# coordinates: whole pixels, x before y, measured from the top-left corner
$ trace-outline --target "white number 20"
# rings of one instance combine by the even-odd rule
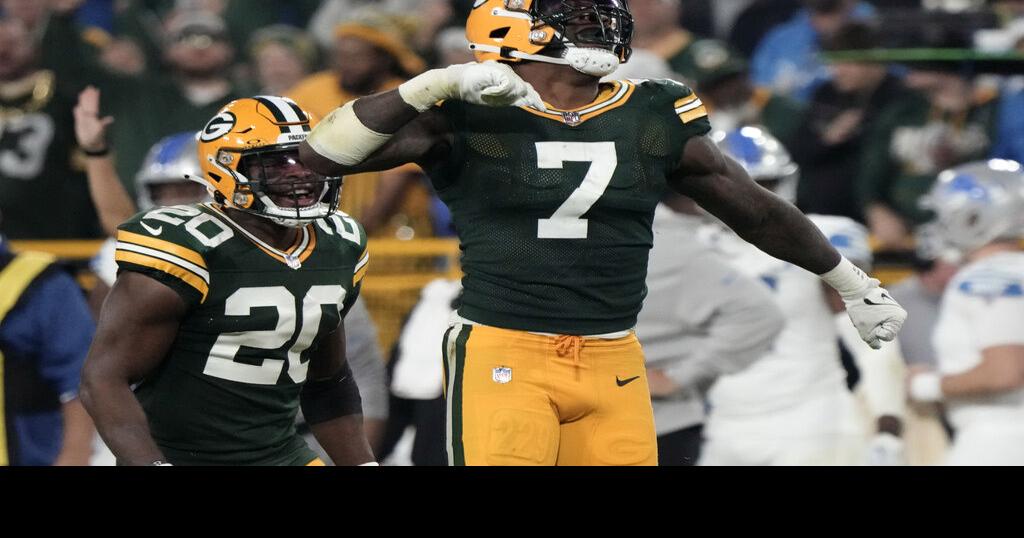
[[[242,288],[233,293],[225,302],[225,316],[248,316],[255,307],[274,307],[277,311],[278,318],[276,328],[269,330],[226,333],[219,336],[210,352],[203,373],[215,377],[239,382],[264,385],[275,385],[284,367],[285,360],[264,358],[259,365],[246,364],[233,360],[242,346],[275,351],[294,337],[297,323],[295,298],[284,286]],[[308,363],[301,362],[301,353],[310,347],[319,329],[324,305],[329,305],[340,309],[346,294],[345,288],[338,285],[312,286],[302,301],[302,323],[295,342],[287,352],[288,376],[296,383],[302,383],[306,378]]]
[[[586,239],[588,235],[588,219],[581,218],[600,198],[606,190],[614,174],[617,164],[617,156],[614,142],[583,143],[579,142],[537,142],[536,146],[538,159],[538,169],[562,169],[565,162],[590,162],[591,164],[582,183],[556,211],[550,218],[538,220],[538,239]]]

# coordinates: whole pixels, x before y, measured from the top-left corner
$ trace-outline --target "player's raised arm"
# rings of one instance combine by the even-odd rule
[[[94,339],[82,371],[81,399],[101,436],[121,464],[134,465],[149,465],[166,460],[151,436],[145,413],[132,391],[131,385],[140,381],[157,367],[167,354],[177,335],[179,324],[187,309],[184,301],[175,291],[153,279],[138,273],[124,272],[118,277],[105,302]]]
[[[360,393],[345,355],[345,332],[343,323],[334,334],[328,336],[322,345],[315,350],[310,362],[308,378],[301,392],[301,406],[304,418],[318,441],[336,465],[359,465],[371,463],[375,461],[363,429],[363,420]]]
[[[692,137],[686,144],[677,170],[669,179],[670,187],[694,199],[705,209],[723,221],[744,239],[772,256],[799,266],[818,275],[839,292],[847,306],[847,311],[863,339],[874,348],[880,347],[880,341],[892,341],[902,324],[907,314],[879,284],[877,280],[870,278],[839,254],[813,223],[796,208],[754,182],[740,164],[722,153],[709,137]]]
[[[429,111],[440,101],[454,99],[490,106],[510,106],[531,105],[544,110],[545,106],[538,93],[506,64],[491,61],[456,65],[428,71],[402,84],[398,89],[357,99],[335,110],[315,127],[307,140],[300,145],[300,157],[305,164],[320,173],[338,175],[367,171],[387,169],[410,162],[425,163],[444,150],[447,128],[445,119]]]

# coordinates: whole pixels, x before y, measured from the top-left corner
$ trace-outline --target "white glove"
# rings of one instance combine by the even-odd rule
[[[870,466],[903,466],[907,465],[905,455],[904,442],[901,438],[889,433],[877,433],[868,444],[866,464]]]
[[[432,70],[413,78],[399,87],[399,91],[404,101],[421,112],[430,108],[440,101],[447,99],[457,99],[474,104],[498,107],[511,106],[532,106],[541,110],[546,110],[543,100],[530,84],[523,80],[506,64],[491,60],[483,63],[470,63],[453,65],[443,69]]]
[[[839,292],[843,299],[849,316],[862,339],[873,349],[880,349],[882,341],[892,341],[905,321],[907,313],[891,296],[888,291],[881,287],[877,279],[870,278],[844,257],[836,268],[820,276]]]

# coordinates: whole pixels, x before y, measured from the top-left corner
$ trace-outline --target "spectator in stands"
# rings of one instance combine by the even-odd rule
[[[40,52],[37,43],[20,20],[8,17],[0,20],[0,167],[0,210],[4,215],[0,232],[12,239],[41,239],[95,237],[99,234],[95,214],[89,201],[85,179],[77,162],[71,111],[74,102],[62,80],[53,71],[39,67]]]
[[[316,45],[302,30],[286,25],[271,25],[254,33],[249,48],[249,53],[254,65],[259,93],[271,95],[283,95],[295,86],[313,70],[317,61]]]
[[[806,213],[846,216],[863,223],[866,219],[855,195],[855,182],[860,165],[862,152],[869,135],[881,117],[889,115],[902,116],[900,111],[923,106],[923,97],[905,87],[901,79],[891,73],[885,64],[849,61],[839,61],[828,64],[833,77],[814,91],[807,111],[800,122],[794,138],[798,143],[790,145],[794,159],[800,166],[802,173],[798,189],[797,206]],[[879,43],[878,32],[866,22],[852,22],[843,26],[825,45],[825,51],[871,49]]]
[[[4,238],[0,235],[0,370],[3,374],[0,384],[0,403],[4,408],[0,415],[0,465],[88,465],[94,431],[91,420],[78,399],[79,375],[95,326],[78,284],[54,263],[56,258],[46,254],[27,252],[12,254]]]
[[[129,180],[140,167],[149,147],[166,136],[202,125],[228,101],[242,96],[227,74],[234,57],[224,21],[215,15],[200,11],[181,11],[172,13],[165,23],[166,34],[162,53],[168,68],[166,72],[143,77],[126,77],[93,64],[92,77],[104,91],[104,112],[118,118],[111,128],[111,143],[116,149],[117,171],[130,195],[135,196],[135,184]],[[88,62],[83,50],[78,50],[82,62]]]
[[[692,75],[696,91],[708,108],[711,120],[716,129],[731,130],[742,125],[759,124],[764,126],[788,148],[793,144],[792,138],[803,110],[800,104],[767,88],[756,88],[751,80],[749,67],[746,61],[742,58],[725,43],[717,40],[701,40],[690,47],[694,60]]]
[[[636,27],[632,46],[636,49],[646,50],[665,60],[676,76],[670,78],[683,78],[681,81],[691,83],[695,74],[697,59],[694,53],[694,44],[700,40],[681,26],[682,6],[681,0],[634,0],[629,3]]]
[[[320,117],[324,117],[340,105],[359,97],[395,88],[409,77],[419,73],[425,68],[425,62],[407,45],[409,36],[395,17],[382,11],[363,10],[359,19],[340,24],[336,29],[330,69],[312,74],[286,94],[305,109]],[[392,171],[354,175],[346,178],[345,193],[341,202],[341,209],[364,224],[369,234],[378,233],[394,234],[401,229],[404,238],[431,235],[431,227],[429,207],[430,194],[422,187],[417,188],[415,196],[404,190],[410,185],[418,185],[422,173],[417,166],[407,166]],[[399,205],[400,209],[366,214],[381,191],[386,193],[399,190],[401,195],[388,197]],[[397,224],[390,225],[384,219],[397,213],[401,215]]]
[[[369,11],[377,11],[387,13],[411,23],[414,27],[410,33],[409,41],[416,50],[425,51],[432,45],[435,36],[452,16],[451,2],[447,0],[325,0],[310,21],[309,31],[322,48],[329,49],[334,45],[336,27],[342,23],[360,19]],[[462,23],[464,17],[457,22]]]
[[[789,20],[801,7],[801,0],[755,0],[740,12],[732,22],[729,30],[721,33],[727,34],[729,43],[734,47],[745,57],[749,57],[753,55],[757,45],[761,42],[765,35],[777,26]]]
[[[909,247],[912,227],[927,220],[929,214],[917,204],[920,198],[931,186],[939,171],[972,160],[988,156],[996,134],[998,106],[998,94],[990,89],[977,89],[961,62],[917,62],[906,77],[907,86],[922,93],[927,98],[920,106],[902,107],[879,118],[876,126],[866,139],[856,183],[859,200],[872,233],[883,247]]]
[[[331,68],[312,75],[302,81],[287,94],[304,108],[320,117],[324,117],[340,105],[353,99],[377,92],[395,88],[408,78],[422,72],[426,66],[422,59],[407,45],[407,35],[394,17],[379,11],[364,11],[364,18],[338,25],[335,30],[335,38],[331,52]]]
[[[805,8],[797,13],[790,21],[777,27],[769,33],[758,46],[752,58],[752,78],[757,85],[767,87],[801,101],[806,101],[815,87],[826,79],[828,75],[818,56],[821,43],[829,38],[846,22],[852,19],[861,19],[872,16],[876,10],[868,4],[857,0],[802,0]]]

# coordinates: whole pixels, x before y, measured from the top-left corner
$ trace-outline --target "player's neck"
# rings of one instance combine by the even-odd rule
[[[295,243],[300,229],[279,225],[265,218],[231,208],[225,208],[228,215],[240,226],[250,233],[271,246],[280,250],[285,250]]]
[[[991,243],[980,248],[972,252],[968,257],[968,262],[974,262],[993,255],[1005,252],[1017,252],[1022,250],[1018,243],[1010,241],[1000,241]]]
[[[589,75],[583,74],[568,66],[538,62],[523,62],[512,66],[516,72],[527,82],[531,84],[545,102],[559,109],[568,110],[582,107],[594,101],[597,97],[599,90],[600,78]]]

